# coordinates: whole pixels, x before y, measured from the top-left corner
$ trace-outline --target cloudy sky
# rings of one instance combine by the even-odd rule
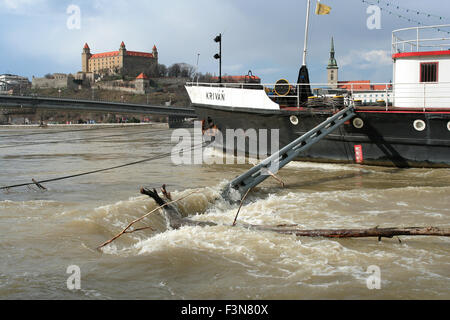
[[[261,77],[265,83],[272,83],[281,78],[295,82],[302,57],[305,22],[306,0],[105,0],[0,0],[0,73],[13,73],[33,77],[55,72],[74,73],[81,70],[81,53],[84,43],[88,43],[93,53],[117,50],[122,40],[129,50],[150,52],[154,44],[158,47],[161,63],[168,65],[182,61],[196,66],[199,53],[199,72],[218,73],[218,64],[212,57],[217,51],[217,44],[212,40],[218,33],[223,33],[223,72],[232,75],[245,74],[250,70]],[[375,82],[389,82],[392,77],[390,52],[391,30],[416,25],[419,21],[426,25],[450,23],[450,3],[446,0],[321,0],[332,8],[331,14],[320,16],[312,14],[308,63],[312,82],[326,82],[326,65],[328,60],[331,36],[335,38],[336,56],[340,70],[339,80],[371,80]],[[368,2],[376,4],[382,9],[380,29],[369,29],[366,24],[371,15],[367,13]],[[79,29],[74,28],[74,11],[70,11],[71,4],[80,8]],[[313,10],[317,0],[312,0]]]

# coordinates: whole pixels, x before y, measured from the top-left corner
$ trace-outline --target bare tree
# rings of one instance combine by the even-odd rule
[[[174,64],[168,68],[168,76],[171,77],[179,77],[181,74],[181,68],[180,64],[176,63],[177,64]]]
[[[194,66],[184,63],[182,64],[181,65],[181,75],[182,77],[191,78],[194,76],[196,70]]]
[[[214,76],[210,73],[206,73],[206,74],[199,73],[198,78],[198,79],[200,82],[204,82],[207,83],[212,82],[212,77]]]
[[[166,65],[162,64],[158,64],[158,76],[161,77],[166,77],[168,73],[168,67],[167,69]]]

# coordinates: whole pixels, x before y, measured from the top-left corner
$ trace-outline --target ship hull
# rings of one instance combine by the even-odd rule
[[[297,160],[317,162],[344,163],[357,163],[369,165],[385,166],[405,168],[410,167],[439,167],[446,168],[450,167],[450,112],[438,111],[431,112],[413,111],[388,111],[380,110],[356,110],[358,121],[349,121],[319,142],[300,154]],[[243,129],[242,131],[267,129],[269,133],[267,137],[266,146],[271,144],[271,130],[278,129],[279,143],[280,148],[286,145],[324,121],[334,113],[332,109],[274,110],[248,109],[223,107],[203,105],[194,105],[198,117],[219,130],[223,137],[223,146],[227,145],[227,129]],[[248,144],[250,140],[246,139],[244,144],[230,142],[227,146],[233,146],[232,150],[224,148],[225,152],[239,152],[251,156],[257,156],[258,152]],[[415,125],[418,122],[425,124],[425,128]],[[269,154],[275,152],[269,148]]]

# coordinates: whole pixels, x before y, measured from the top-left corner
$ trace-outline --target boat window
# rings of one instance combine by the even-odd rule
[[[420,82],[437,82],[438,67],[438,63],[437,62],[433,62],[431,63],[421,63],[421,68],[420,73],[421,71],[420,78]]]

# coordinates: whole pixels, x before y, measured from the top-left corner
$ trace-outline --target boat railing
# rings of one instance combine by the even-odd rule
[[[196,86],[216,88],[226,88],[243,89],[264,90],[268,97],[273,101],[279,104],[281,108],[292,107],[297,108],[306,107],[314,107],[329,104],[335,102],[345,106],[369,106],[384,107],[387,112],[390,107],[402,107],[412,109],[420,109],[424,111],[432,109],[450,108],[450,82],[441,82],[437,83],[431,82],[407,83],[377,83],[359,82],[340,83],[335,86],[328,84],[319,83],[303,84],[289,84],[289,92],[283,91],[281,95],[276,88],[281,84],[221,83],[205,83],[189,82],[186,86]],[[312,94],[309,98],[307,102],[301,101],[301,88],[305,86],[309,86]]]
[[[446,25],[423,26],[414,27],[398,29],[392,32],[392,54],[407,52],[436,51],[450,50],[450,24],[444,24]]]
[[[392,83],[347,83],[331,86],[327,83],[296,84],[278,83],[210,83],[188,82],[186,86],[202,87],[244,89],[259,90],[264,90],[268,97],[282,107],[294,107],[299,108],[306,105],[318,105],[327,101],[331,103],[338,101],[342,102],[345,106],[370,104],[379,106],[381,104],[387,108],[392,104]],[[364,102],[360,97],[363,92],[373,93],[377,95],[376,99],[368,99]],[[308,102],[301,101],[302,92],[307,91],[302,89],[307,87],[311,90],[311,94],[308,98]]]

